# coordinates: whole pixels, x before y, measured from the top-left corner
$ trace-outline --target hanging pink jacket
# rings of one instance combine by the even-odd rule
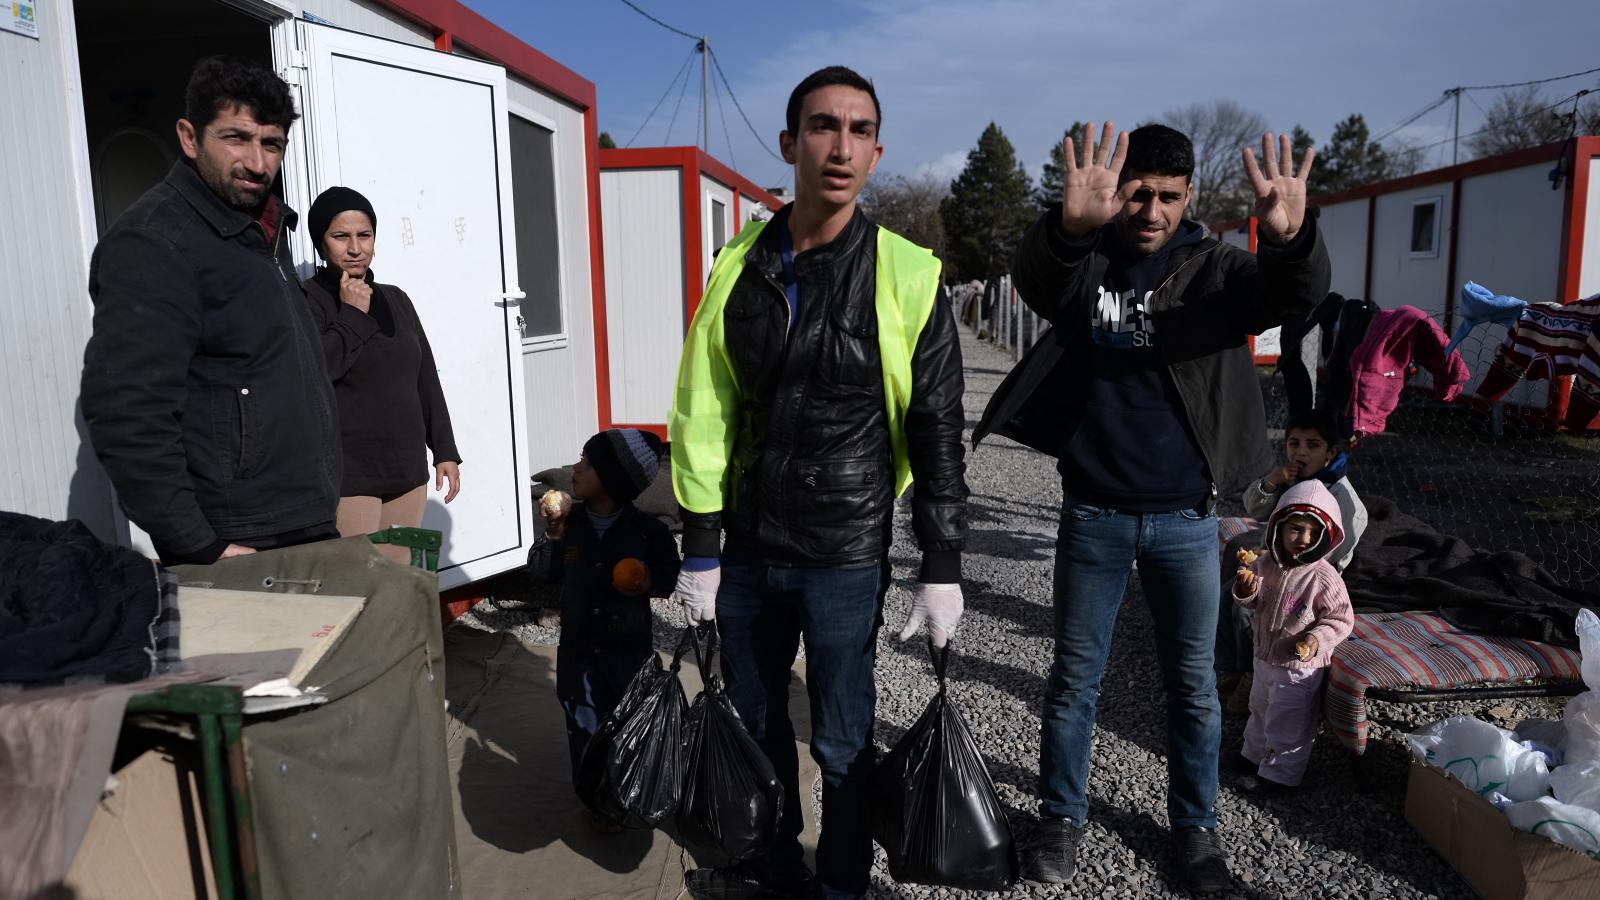
[[[1403,306],[1393,310],[1383,310],[1376,314],[1364,338],[1350,357],[1352,381],[1351,408],[1354,432],[1359,435],[1380,433],[1385,429],[1387,417],[1397,406],[1406,381],[1406,368],[1413,360],[1433,376],[1435,395],[1446,402],[1458,395],[1470,377],[1469,370],[1457,351],[1445,352],[1449,338],[1426,312],[1411,306]]]

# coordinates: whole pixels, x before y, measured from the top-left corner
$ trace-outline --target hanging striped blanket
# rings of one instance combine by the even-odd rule
[[[1324,711],[1329,726],[1349,750],[1364,753],[1368,729],[1366,692],[1370,688],[1404,688],[1447,689],[1485,683],[1508,684],[1539,681],[1580,681],[1580,654],[1557,646],[1520,639],[1460,631],[1432,611],[1407,611],[1387,613],[1358,613],[1352,635],[1336,649],[1327,675]]]

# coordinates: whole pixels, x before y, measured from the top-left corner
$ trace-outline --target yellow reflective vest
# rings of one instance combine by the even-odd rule
[[[694,513],[719,512],[724,506],[728,470],[738,432],[742,396],[725,343],[723,310],[746,263],[746,253],[768,223],[752,222],[720,251],[683,345],[669,425],[674,490],[682,508]],[[875,286],[875,307],[897,497],[912,484],[905,422],[911,399],[913,375],[911,365],[918,339],[930,316],[939,291],[941,262],[929,251],[881,227],[877,230]]]

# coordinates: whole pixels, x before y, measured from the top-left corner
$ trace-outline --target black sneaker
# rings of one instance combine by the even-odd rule
[[[1038,821],[1021,845],[1021,876],[1027,880],[1061,885],[1070,880],[1077,868],[1077,847],[1083,830],[1067,818],[1047,818]]]
[[[689,870],[685,874],[685,886],[690,896],[696,900],[806,900],[813,895],[814,879],[808,876],[788,885],[780,886],[772,885],[744,866],[725,868],[705,868]]]
[[[1240,777],[1236,783],[1239,790],[1247,794],[1261,798],[1280,796],[1290,794],[1296,791],[1298,787],[1283,784],[1253,774]]]
[[[1194,893],[1212,893],[1227,890],[1232,884],[1232,879],[1227,867],[1226,858],[1214,829],[1197,826],[1173,828],[1173,853],[1185,887]]]
[[[1240,752],[1234,751],[1222,754],[1219,767],[1222,772],[1232,775],[1253,775],[1259,768],[1257,764],[1252,762]]]

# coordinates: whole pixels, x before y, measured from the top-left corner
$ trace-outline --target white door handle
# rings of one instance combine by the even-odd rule
[[[520,290],[514,290],[514,291],[503,293],[498,296],[503,300],[512,303],[526,299],[526,293]]]

